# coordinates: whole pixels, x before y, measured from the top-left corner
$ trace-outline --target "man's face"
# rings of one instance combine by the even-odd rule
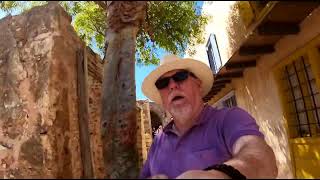
[[[184,80],[176,82],[171,77],[168,86],[159,90],[161,96],[163,107],[170,112],[173,117],[179,117],[183,118],[183,116],[189,117],[193,117],[193,113],[195,112],[196,107],[202,104],[201,91],[201,81],[189,74],[189,76]],[[166,73],[159,78],[161,79],[172,76],[179,72],[184,70],[174,70]]]

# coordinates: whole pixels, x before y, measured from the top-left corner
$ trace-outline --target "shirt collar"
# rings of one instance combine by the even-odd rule
[[[210,106],[206,104],[205,104],[203,109],[199,116],[198,115],[198,119],[195,124],[198,125],[204,124],[205,123],[210,119],[208,118],[207,117],[208,113],[210,110]]]
[[[200,125],[206,123],[208,121],[208,117],[207,119],[206,117],[210,109],[210,106],[206,104],[205,104],[203,109],[198,117],[198,119],[195,124],[194,126]],[[176,133],[173,128],[174,122],[174,120],[172,120],[163,128],[163,132],[165,133],[172,132],[176,134]]]
[[[174,122],[173,120],[169,120],[171,121],[163,128],[163,132],[166,133],[170,132],[174,132],[173,127],[172,129]]]

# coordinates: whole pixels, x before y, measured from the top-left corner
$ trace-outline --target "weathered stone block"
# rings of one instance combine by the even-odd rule
[[[9,16],[0,20],[0,137],[0,178],[82,178],[82,164],[80,154],[78,111],[77,101],[78,97],[77,93],[76,50],[84,49],[85,45],[76,34],[71,25],[71,18],[59,5],[55,3],[35,8],[18,16]]]

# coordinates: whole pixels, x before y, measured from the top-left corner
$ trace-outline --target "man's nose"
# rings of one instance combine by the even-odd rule
[[[170,78],[168,86],[169,90],[172,90],[178,87],[178,83],[176,82],[171,78]]]

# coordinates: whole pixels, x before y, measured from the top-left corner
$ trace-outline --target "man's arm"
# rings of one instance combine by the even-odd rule
[[[232,158],[223,163],[230,165],[234,167],[248,178],[275,178],[277,175],[277,168],[276,163],[275,156],[270,146],[266,145],[263,134],[259,130],[259,128],[254,118],[247,112],[240,108],[236,107],[228,110],[223,120],[218,128],[222,130],[221,134],[228,150],[232,154]],[[198,175],[192,177],[207,178],[230,178],[225,174],[221,172],[216,170],[212,170],[206,171],[197,170],[190,174],[194,176],[196,171]],[[191,176],[187,176],[188,179]]]
[[[275,156],[270,146],[266,144],[266,142],[261,138],[257,136],[251,135],[247,135],[239,138],[235,143],[233,147],[233,158],[225,162],[225,164],[230,165],[237,169],[249,179],[256,178],[276,178],[278,172],[276,164]],[[204,171],[200,170],[192,170],[181,174],[178,178],[231,178],[223,173],[219,171],[215,170]]]
[[[276,178],[278,171],[275,157],[274,153],[272,149],[262,138],[256,136],[250,135],[246,135],[248,136],[243,136],[238,139],[233,147],[233,158],[224,163],[230,165],[237,169],[248,178]]]

